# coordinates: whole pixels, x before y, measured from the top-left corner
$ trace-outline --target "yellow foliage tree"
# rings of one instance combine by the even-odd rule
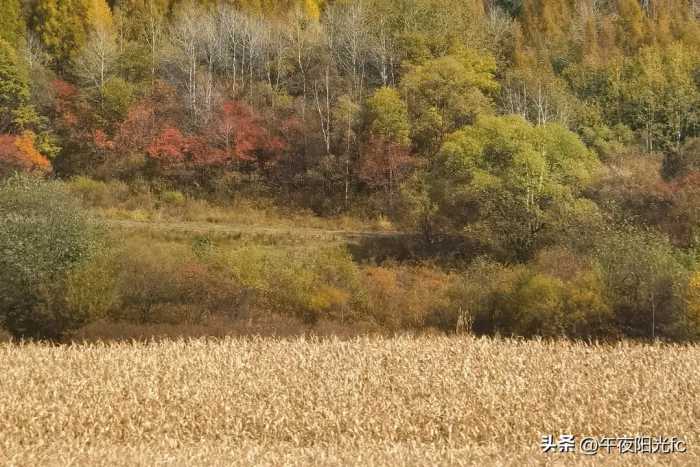
[[[91,31],[99,26],[108,28],[112,27],[112,15],[109,7],[105,0],[37,0],[33,7],[33,16],[32,21],[34,29],[39,36],[59,68],[67,64],[86,42]]]

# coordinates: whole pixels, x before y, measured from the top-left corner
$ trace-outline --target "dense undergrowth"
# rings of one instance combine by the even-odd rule
[[[4,326],[16,336],[68,339],[115,338],[186,335],[297,334],[307,333],[344,335],[427,331],[606,339],[623,337],[695,340],[700,330],[700,282],[693,257],[677,249],[660,235],[633,229],[603,233],[597,247],[584,256],[571,244],[543,248],[528,262],[512,263],[500,258],[497,250],[481,249],[450,258],[417,236],[414,247],[404,256],[394,254],[383,235],[378,243],[307,236],[293,229],[252,235],[218,235],[214,233],[139,229],[110,226],[98,216],[115,204],[134,201],[103,184],[83,179],[66,184],[16,176],[5,181],[0,190],[0,212],[4,218],[2,248],[10,252],[25,244],[28,256],[5,256],[2,261],[3,284],[16,284],[5,292]],[[147,194],[152,211],[168,210],[176,197],[176,206],[195,202],[204,216],[206,203],[181,195]],[[399,234],[393,241],[404,245],[410,240]],[[276,215],[262,210],[261,220]],[[47,210],[64,213],[59,219]],[[44,263],[36,263],[35,258],[48,258]]]

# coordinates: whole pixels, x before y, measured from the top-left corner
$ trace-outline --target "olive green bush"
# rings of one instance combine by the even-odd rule
[[[617,326],[625,335],[650,338],[661,337],[675,338],[682,337],[685,332],[682,328],[687,314],[686,293],[690,276],[689,266],[690,258],[680,250],[674,247],[666,237],[652,231],[634,228],[625,228],[610,233],[598,241],[595,255],[601,269],[608,299],[614,310]]]
[[[130,190],[126,183],[119,181],[104,182],[84,176],[76,176],[67,182],[66,186],[68,190],[82,201],[85,206],[106,208],[118,203],[124,202],[129,198]]]
[[[275,311],[295,315],[310,323],[315,323],[320,318],[335,318],[341,321],[354,318],[351,313],[357,309],[361,286],[359,269],[344,249],[333,247],[295,250],[274,248],[257,245],[246,245],[221,252],[221,261],[228,270],[230,275],[243,286],[256,290],[263,306]]]
[[[80,208],[79,202],[65,190],[63,185],[23,175],[14,175],[0,183],[0,324],[15,336],[22,337],[55,339],[80,326],[102,312],[104,307],[100,303],[84,307],[76,293],[66,295],[66,291],[75,290],[76,284],[85,278],[84,270],[103,248],[101,230],[98,224]]]
[[[555,250],[542,252],[539,257],[526,265],[503,265],[484,258],[477,259],[448,292],[449,302],[448,312],[444,322],[447,327],[455,326],[459,319],[469,324],[470,329],[477,334],[491,334],[516,335],[528,337],[537,336],[601,337],[614,335],[613,314],[607,299],[600,273],[590,261],[580,260],[566,250]]]
[[[195,324],[215,313],[234,315],[239,312],[242,291],[238,284],[222,273],[213,269],[211,265],[200,260],[190,246],[173,243],[147,242],[137,239],[125,243],[118,255],[118,262],[116,275],[118,304],[111,312],[111,317],[143,324],[150,323],[166,323],[173,324],[186,323]]]
[[[430,266],[386,265],[363,268],[363,297],[364,313],[384,328],[392,331],[404,329],[419,329],[429,326],[441,327],[440,319],[444,319],[439,312],[447,303],[447,293],[452,282],[452,275]]]

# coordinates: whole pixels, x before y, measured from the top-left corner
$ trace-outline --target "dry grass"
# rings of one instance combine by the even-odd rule
[[[206,226],[215,230],[217,225],[229,226],[234,228],[253,229],[257,227],[261,230],[269,229],[275,231],[286,229],[311,231],[368,232],[390,232],[394,230],[394,226],[384,218],[365,220],[350,216],[320,217],[307,210],[289,208],[282,209],[273,205],[258,206],[254,203],[241,200],[227,206],[218,206],[202,200],[188,199],[183,204],[175,206],[168,205],[150,208],[141,206],[135,208],[115,207],[92,207],[93,211],[99,216],[108,220],[121,221],[146,222],[154,224],[173,224],[197,226]]]
[[[700,347],[623,344],[612,346],[591,346],[573,343],[434,337],[384,339],[328,340],[287,339],[243,339],[168,341],[159,343],[61,346],[0,344],[0,464],[21,465],[499,465],[599,463],[700,465],[700,397]],[[625,456],[584,457],[540,454],[538,445],[541,434],[570,433],[582,435],[679,435],[688,440],[689,453],[662,457]]]

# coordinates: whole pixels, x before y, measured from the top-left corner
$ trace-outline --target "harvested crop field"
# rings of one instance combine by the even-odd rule
[[[0,344],[0,465],[421,465],[630,464],[700,465],[700,395],[700,347],[626,344],[599,346],[559,342],[501,340],[466,337],[404,337],[392,339],[320,340],[229,339],[102,345],[53,346],[33,344]],[[543,434],[584,436],[680,436],[687,444],[687,453],[662,455],[624,454],[543,454],[539,445]]]

